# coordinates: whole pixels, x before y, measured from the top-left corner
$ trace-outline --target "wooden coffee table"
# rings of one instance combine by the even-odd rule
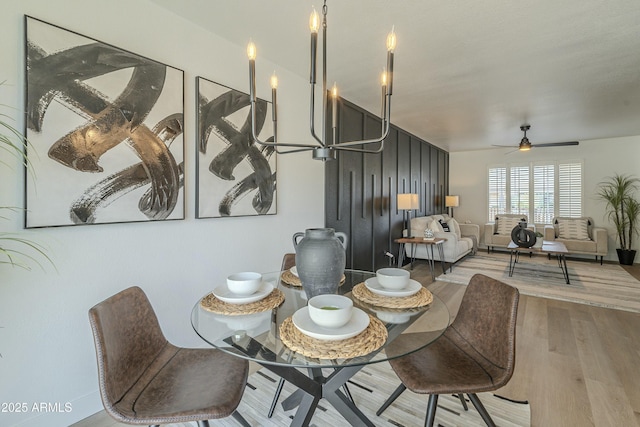
[[[435,238],[428,240],[418,237],[402,237],[404,238],[394,239],[395,243],[399,243],[400,247],[398,261],[398,269],[402,266],[404,260],[405,246],[407,243],[412,244],[411,257],[411,269],[413,269],[413,263],[415,256],[415,251],[418,244],[428,245],[431,253],[431,257],[427,259],[432,277],[432,279],[435,279],[435,271],[434,246],[438,248],[443,274],[446,274],[446,269],[444,259],[444,252],[443,243],[448,239],[442,238]]]
[[[561,268],[566,284],[570,284],[569,276],[566,263],[566,257],[568,251],[564,243],[555,241],[543,241],[541,246],[534,245],[533,247],[520,247],[515,243],[512,240],[507,247],[510,251],[509,277],[511,277],[515,268],[515,264],[519,261],[520,252],[540,252],[548,254],[549,256],[553,255],[557,258],[559,267]]]

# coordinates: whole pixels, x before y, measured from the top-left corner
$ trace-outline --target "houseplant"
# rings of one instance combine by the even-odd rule
[[[47,255],[41,245],[16,234],[0,231],[0,264],[7,264],[24,268],[29,270],[32,262],[42,267],[38,258],[43,257],[53,265],[52,261]],[[7,114],[0,112],[0,149],[13,158],[19,160],[29,171],[32,177],[34,172],[30,167],[29,161],[26,155],[26,149],[28,142],[24,135],[8,123],[12,119]],[[21,208],[10,206],[0,206],[0,220],[9,220],[5,213],[20,211]],[[1,155],[0,157],[0,167],[13,167]],[[0,105],[0,106],[9,108],[5,105]],[[4,83],[0,81],[0,86]]]
[[[597,196],[606,203],[606,214],[615,227],[619,246],[617,252],[620,264],[627,265],[632,265],[636,254],[636,250],[632,249],[634,238],[639,232],[640,203],[636,197],[636,193],[640,185],[640,180],[633,176],[622,174],[616,174],[599,183],[599,189]]]

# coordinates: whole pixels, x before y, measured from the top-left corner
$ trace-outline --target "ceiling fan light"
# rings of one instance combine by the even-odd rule
[[[529,151],[531,148],[531,144],[528,139],[529,138],[524,137],[521,141],[519,145],[519,151]]]

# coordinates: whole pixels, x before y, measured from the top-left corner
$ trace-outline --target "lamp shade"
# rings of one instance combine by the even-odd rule
[[[398,209],[403,210],[410,210],[419,208],[419,203],[418,194],[410,193],[397,194],[397,205]]]
[[[445,207],[459,207],[459,196],[455,196],[451,195],[453,196],[446,196],[445,201]]]

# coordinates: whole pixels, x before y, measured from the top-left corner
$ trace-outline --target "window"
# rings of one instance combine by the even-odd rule
[[[490,167],[488,171],[488,192],[489,220],[493,221],[496,214],[505,213],[516,213],[526,215],[531,222],[538,224],[550,224],[554,216],[578,217],[582,215],[582,172],[583,166],[581,161],[573,162],[533,163],[526,165],[511,165]]]
[[[489,205],[489,217],[491,222],[497,214],[507,213],[506,204],[507,199],[506,194],[506,167],[489,168],[488,189]]]

